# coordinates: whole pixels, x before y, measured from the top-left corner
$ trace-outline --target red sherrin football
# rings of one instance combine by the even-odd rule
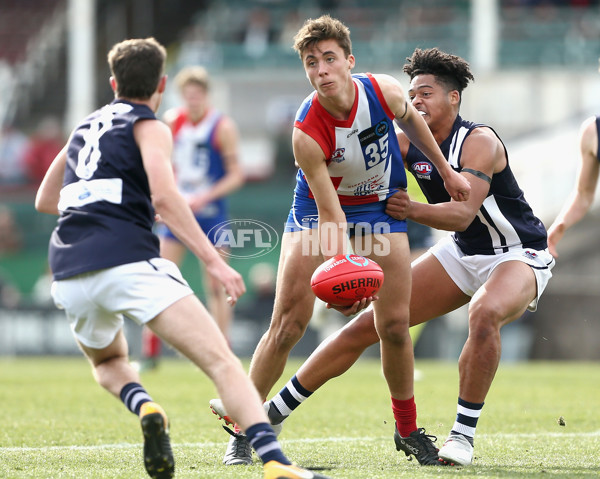
[[[311,287],[316,296],[324,302],[340,306],[347,306],[366,297],[375,295],[383,284],[384,275],[380,266],[376,262],[359,255],[349,254],[347,255],[338,255],[321,264],[314,272],[311,279]]]

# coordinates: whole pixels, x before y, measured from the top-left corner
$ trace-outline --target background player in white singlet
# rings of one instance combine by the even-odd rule
[[[215,323],[182,277],[176,265],[160,257],[158,240],[151,230],[156,212],[195,255],[204,262],[209,272],[221,280],[233,304],[246,291],[241,275],[226,264],[195,221],[191,209],[176,188],[171,165],[172,136],[169,127],[155,118],[166,84],[165,67],[166,49],[152,38],[122,41],[112,48],[108,55],[115,100],[82,120],[72,133],[69,142],[52,163],[37,193],[35,204],[37,211],[61,215],[50,239],[49,259],[54,278],[52,293],[56,305],[65,310],[77,343],[91,364],[95,378],[102,387],[121,400],[130,411],[139,416],[144,436],[144,464],[150,477],[161,479],[174,477],[174,461],[169,438],[169,423],[164,410],[154,402],[141,384],[139,375],[128,361],[128,346],[123,330],[124,316],[146,325],[193,362],[209,376],[235,416],[245,430],[264,463],[265,478],[316,478],[321,476],[296,467],[283,455],[255,389]]]
[[[409,137],[423,151],[438,170],[451,196],[458,200],[467,200],[470,188],[467,178],[454,171],[447,162],[421,116],[409,103],[399,82],[389,75],[351,74],[355,64],[348,27],[326,14],[318,19],[307,20],[294,39],[294,48],[299,54],[307,77],[315,91],[304,101],[297,114],[292,140],[295,158],[301,169],[298,174],[293,206],[282,240],[274,309],[269,329],[261,339],[252,358],[249,375],[265,398],[282,373],[290,351],[304,333],[312,314],[315,297],[310,287],[310,277],[321,261],[346,252],[349,234],[355,252],[367,256],[380,264],[385,272],[385,280],[374,305],[378,337],[381,345],[383,371],[390,391],[393,413],[407,454],[415,455],[422,465],[439,465],[437,450],[423,429],[417,427],[413,382],[413,348],[409,333],[410,255],[404,219],[396,220],[385,213],[385,199],[399,189],[406,189],[406,178],[393,123],[395,118]],[[234,437],[230,442],[225,458],[227,464],[249,464],[251,457],[239,457],[237,441],[244,441],[243,437]],[[347,309],[354,312],[373,298],[356,303]]]
[[[473,458],[473,441],[479,416],[499,363],[501,352],[500,328],[521,316],[526,309],[535,310],[538,300],[550,278],[554,260],[546,248],[546,232],[540,220],[534,216],[511,172],[505,147],[500,139],[491,128],[464,120],[458,115],[463,90],[473,78],[468,63],[461,58],[435,49],[424,50],[416,49],[403,68],[412,80],[408,93],[413,105],[425,120],[445,155],[462,174],[471,176],[471,193],[468,202],[451,201],[425,157],[402,132],[398,136],[401,150],[408,169],[413,172],[430,204],[412,202],[404,191],[389,198],[387,211],[394,217],[404,217],[435,228],[456,232],[440,241],[412,264],[412,289],[410,303],[410,324],[414,326],[444,315],[469,302],[469,335],[459,359],[459,394],[456,421],[438,456],[451,464],[470,465]],[[270,404],[269,416],[273,424],[278,424],[327,380],[344,373],[358,358],[366,348],[379,340],[372,310],[368,309],[323,342]],[[400,450],[399,439],[395,433],[396,446]]]
[[[173,165],[178,188],[188,202],[199,224],[214,245],[217,241],[211,229],[229,219],[226,197],[244,184],[244,175],[239,162],[239,138],[237,126],[233,120],[213,107],[210,101],[210,77],[202,66],[191,66],[183,69],[176,75],[175,81],[183,101],[183,106],[170,109],[164,114],[164,120],[170,127],[174,136]],[[225,292],[219,281],[208,274],[204,274],[205,293],[208,309],[227,339],[234,310],[226,302]],[[161,241],[161,256],[180,266],[187,249],[165,225],[158,225],[156,231]],[[144,360],[141,367],[148,368],[155,366],[160,355],[160,340],[148,330],[144,328],[142,353]]]

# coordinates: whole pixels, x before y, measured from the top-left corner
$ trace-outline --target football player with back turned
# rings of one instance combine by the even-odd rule
[[[264,411],[258,394],[218,327],[192,291],[174,263],[160,257],[158,238],[151,232],[156,213],[194,254],[204,262],[209,273],[223,284],[233,305],[246,290],[241,275],[226,264],[197,223],[189,206],[176,187],[171,164],[172,136],[169,127],[155,117],[164,92],[167,78],[164,74],[166,51],[154,38],[125,40],[113,46],[107,57],[112,75],[110,83],[115,95],[114,101],[89,115],[76,126],[67,144],[52,163],[37,193],[35,206],[40,211],[61,216],[50,240],[49,261],[54,277],[52,295],[57,306],[65,311],[77,343],[91,364],[94,376],[100,385],[123,402],[126,408],[139,417],[144,438],[144,465],[152,478],[169,478],[174,476],[174,460],[169,437],[169,421],[162,407],[153,401],[128,359],[128,346],[123,330],[124,315],[147,327],[189,359],[209,376],[264,464],[264,479],[323,477],[292,465],[284,455]]]

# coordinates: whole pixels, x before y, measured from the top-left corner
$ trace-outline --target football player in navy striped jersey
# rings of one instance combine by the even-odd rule
[[[264,411],[258,394],[218,327],[186,282],[175,264],[160,257],[158,238],[151,232],[156,212],[181,241],[206,265],[207,271],[222,283],[233,305],[246,289],[241,275],[226,264],[199,226],[189,206],[177,189],[171,165],[172,135],[168,126],[156,118],[155,113],[160,105],[167,78],[164,74],[166,51],[154,38],[126,40],[115,45],[108,54],[114,101],[90,114],[75,127],[67,144],[52,163],[37,193],[35,205],[39,211],[59,215],[58,225],[52,233],[49,249],[49,260],[54,279],[52,293],[55,304],[65,311],[77,343],[91,364],[96,381],[140,418],[144,439],[144,465],[152,478],[169,478],[174,476],[174,460],[169,437],[169,422],[164,410],[150,396],[141,384],[139,374],[128,361],[128,346],[123,330],[124,315],[146,326],[193,362],[210,377],[264,464],[265,477],[316,478],[321,476],[292,465],[282,452]]]

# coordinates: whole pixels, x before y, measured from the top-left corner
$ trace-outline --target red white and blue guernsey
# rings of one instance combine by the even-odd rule
[[[534,214],[515,178],[508,163],[508,154],[505,149],[507,164],[504,170],[492,176],[489,192],[473,221],[466,230],[453,233],[453,239],[465,255],[495,255],[505,253],[514,249],[530,248],[536,250],[545,250],[547,246],[547,234],[544,225]],[[411,143],[405,159],[408,168],[415,177],[429,203],[450,202],[450,197],[444,187],[443,181],[437,171],[427,158]],[[461,172],[461,154],[464,141],[475,128],[486,127],[493,131],[489,126],[468,121],[457,116],[450,134],[440,145],[440,149],[454,170]]]
[[[177,187],[184,197],[194,196],[208,190],[226,174],[223,157],[216,143],[216,130],[223,117],[222,113],[212,107],[199,122],[195,123],[190,120],[187,110],[180,108],[172,124],[172,129],[174,142],[173,155],[173,162]],[[216,239],[213,228],[227,220],[227,201],[225,197],[221,197],[203,207],[201,211],[195,212],[196,219],[203,230],[208,234],[211,241],[215,243]],[[155,230],[159,236],[165,236],[172,239],[177,239],[165,224],[160,223]]]
[[[216,145],[215,138],[217,127],[223,117],[221,113],[211,108],[205,115],[200,122],[196,123],[191,122],[187,113],[183,108],[179,111],[173,123],[172,127],[174,142],[173,161],[178,189],[184,196],[196,195],[208,189],[225,175],[225,171],[222,156]],[[220,199],[204,207],[203,216],[215,216],[224,212],[224,199]]]
[[[146,106],[117,99],[88,116],[74,130],[68,145],[64,178],[59,201],[60,219],[51,236],[49,247],[49,263],[55,280],[65,279],[83,273],[159,257],[159,240],[152,232],[155,213],[151,202],[150,191],[140,152],[133,135],[133,126],[139,120],[156,118],[151,109]]]
[[[363,224],[387,223],[391,232],[406,231],[406,222],[394,219],[385,214],[385,200],[399,189],[406,189],[407,182],[401,153],[394,129],[394,115],[387,104],[376,80],[368,73],[352,74],[356,93],[355,101],[348,119],[344,121],[333,118],[318,101],[318,96],[315,91],[307,97],[297,112],[294,126],[308,135],[318,143],[327,159],[327,168],[349,225],[349,234],[355,234],[352,225]],[[294,200],[286,226],[286,231],[295,231],[316,227],[318,218],[315,202],[302,169],[297,173]]]

